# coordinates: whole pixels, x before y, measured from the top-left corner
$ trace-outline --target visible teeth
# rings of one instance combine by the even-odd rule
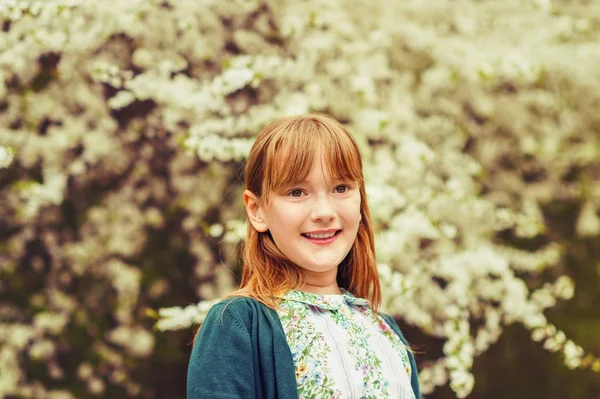
[[[335,232],[331,232],[333,233],[323,233],[317,234],[305,233],[305,235],[311,238],[323,239],[332,237],[333,236],[337,233]]]

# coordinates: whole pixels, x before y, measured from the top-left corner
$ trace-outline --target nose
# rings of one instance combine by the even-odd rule
[[[311,218],[314,222],[318,222],[327,223],[335,219],[336,212],[334,205],[331,200],[326,196],[321,196],[315,200],[311,214]]]

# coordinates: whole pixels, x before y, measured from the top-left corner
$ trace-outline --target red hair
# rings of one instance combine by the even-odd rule
[[[270,195],[287,185],[303,181],[308,176],[317,152],[322,155],[332,177],[358,182],[361,199],[361,220],[355,241],[348,254],[338,267],[337,284],[356,296],[369,300],[375,314],[381,301],[380,283],[376,264],[373,231],[366,196],[360,151],[355,141],[346,129],[332,117],[322,114],[310,114],[279,119],[267,125],[256,138],[246,162],[245,173],[245,187],[255,195],[260,202],[268,202]],[[301,270],[279,250],[268,232],[260,233],[249,222],[243,253],[243,269],[240,288],[228,296],[245,296],[254,298],[272,309],[277,307],[277,296],[302,286]]]

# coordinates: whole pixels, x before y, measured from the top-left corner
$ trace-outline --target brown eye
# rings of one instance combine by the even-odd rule
[[[290,192],[288,195],[294,197],[300,197],[302,194],[302,190],[296,189],[291,191]]]
[[[335,188],[335,191],[338,193],[346,193],[349,189],[350,188],[346,185],[340,185]]]

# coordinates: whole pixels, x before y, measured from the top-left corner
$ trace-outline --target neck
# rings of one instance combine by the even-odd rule
[[[309,284],[305,284],[299,288],[304,292],[319,295],[330,295],[334,294],[338,295],[342,293],[340,289],[337,284],[330,286],[324,287],[318,286],[314,286]]]
[[[299,288],[300,290],[308,293],[320,295],[341,294],[342,293],[337,283],[337,270],[333,273],[318,273],[307,271],[305,270],[303,274],[303,285]]]

